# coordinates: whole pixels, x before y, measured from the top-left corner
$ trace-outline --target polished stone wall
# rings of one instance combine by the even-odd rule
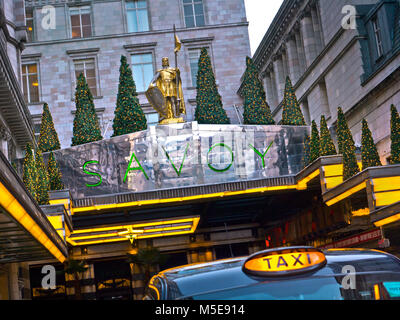
[[[180,124],[151,126],[148,130],[112,138],[56,151],[55,155],[61,170],[65,187],[70,190],[74,200],[90,196],[130,192],[140,192],[208,184],[213,184],[291,175],[295,174],[302,169],[303,143],[306,136],[311,133],[309,127],[275,126],[217,125],[200,125],[194,121]]]

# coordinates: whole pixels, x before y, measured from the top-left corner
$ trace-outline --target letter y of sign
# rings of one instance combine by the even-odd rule
[[[273,143],[273,141],[272,141],[266,150],[263,154],[254,147],[253,145],[249,144],[249,145],[254,151],[258,156],[260,156],[262,163],[263,168],[265,168],[265,156],[271,147]]]

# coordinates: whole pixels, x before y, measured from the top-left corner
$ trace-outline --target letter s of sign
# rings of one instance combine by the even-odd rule
[[[56,271],[54,266],[50,265],[44,265],[42,268],[41,272],[42,274],[46,274],[42,279],[41,284],[43,289],[47,290],[49,289],[53,289],[53,291],[56,287]]]
[[[344,290],[352,289],[356,289],[356,271],[354,266],[350,265],[344,265],[342,269],[342,274],[344,274],[346,273],[347,275],[343,277],[341,284]]]
[[[102,178],[100,174],[95,172],[87,171],[86,168],[87,165],[92,163],[96,163],[99,164],[99,162],[95,160],[90,160],[92,161],[86,161],[83,166],[83,172],[89,175],[91,175],[98,176],[100,179],[98,183],[94,184],[84,184],[88,187],[94,187],[99,186],[102,182]]]
[[[42,8],[41,13],[45,16],[43,17],[42,18],[41,25],[44,30],[55,29],[56,29],[56,11],[54,6],[50,5],[47,5]]]
[[[342,28],[346,30],[355,30],[356,28],[356,9],[354,6],[350,5],[345,5],[342,9],[342,14],[345,14],[341,22]]]

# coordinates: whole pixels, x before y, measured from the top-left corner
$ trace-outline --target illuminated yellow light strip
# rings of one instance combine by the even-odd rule
[[[115,231],[117,232],[112,232],[108,233],[91,235],[83,236],[79,236],[75,237],[74,235],[71,236],[72,240],[82,240],[87,239],[104,238],[108,237],[119,236],[119,232]],[[145,235],[145,233],[147,233],[164,231],[175,230],[190,228],[192,227],[192,224],[185,224],[187,225],[183,225],[174,227],[157,228],[151,229],[147,229],[143,230]],[[121,229],[119,227],[115,229]]]
[[[393,215],[387,218],[374,222],[374,225],[378,227],[392,223],[397,221],[400,220],[400,213]]]
[[[380,294],[379,287],[376,283],[374,286],[374,290],[375,300],[380,300]]]
[[[192,233],[195,231],[198,225],[200,218],[201,217],[194,217],[196,218],[191,218],[192,223],[191,228],[192,229],[184,231],[168,232],[162,233],[154,235],[152,235],[138,234],[138,235],[137,239],[152,238],[159,237],[176,235],[180,235]],[[76,239],[67,238],[67,240],[70,244],[75,246],[82,245],[89,245],[107,243],[112,242],[125,241],[128,239],[125,237],[119,237],[121,238],[111,239],[98,240],[92,241],[82,242],[76,243],[74,240]],[[184,219],[187,220],[189,219]]]
[[[369,215],[370,213],[370,212],[369,208],[362,208],[364,209],[360,209],[356,211],[352,211],[352,215],[355,216],[362,216]]]
[[[325,178],[326,177],[343,176],[343,164],[335,164],[333,165],[327,165],[323,166],[324,174]],[[362,163],[360,160],[357,164],[360,170],[361,172],[362,170]]]
[[[342,176],[343,172],[343,164],[339,164],[335,165],[329,165],[323,166],[324,174],[325,177]]]
[[[53,243],[42,230],[40,227],[30,216],[15,198],[5,187],[1,182],[0,185],[0,205],[7,210],[8,213],[12,216],[29,232],[39,241],[54,257],[62,263],[67,259],[62,253]]]
[[[101,210],[122,208],[129,207],[147,205],[160,204],[186,201],[202,199],[231,196],[244,194],[255,193],[260,193],[264,192],[273,191],[293,189],[299,189],[299,185],[287,185],[285,186],[277,186],[258,188],[250,189],[239,191],[228,191],[217,193],[184,197],[173,198],[163,199],[145,200],[114,204],[100,205],[89,206],[87,207],[74,208],[74,213],[92,211],[97,211]]]
[[[390,191],[392,192],[388,192],[374,193],[376,207],[386,206],[394,203],[399,201],[400,197],[400,191]]]
[[[298,190],[303,190],[307,189],[307,185],[309,181],[310,181],[314,178],[320,174],[320,170],[318,169],[317,169],[309,175],[298,182],[297,187]]]
[[[78,243],[70,238],[66,240],[71,244],[75,246],[88,245],[100,244],[105,243],[114,242],[125,241],[128,239],[124,237],[121,237],[116,239],[98,240],[93,241],[81,242]],[[153,238],[166,236],[179,235],[180,235],[192,233],[194,232],[190,230],[188,231],[172,232],[166,233],[162,233],[154,235],[148,235],[146,236],[138,235],[137,239]]]
[[[343,182],[343,177],[341,176],[337,176],[339,177],[326,177],[325,179],[326,187],[327,189],[331,189],[335,187]]]
[[[330,206],[342,200],[359,191],[365,188],[366,188],[366,183],[365,181],[360,184],[346,191],[334,198],[326,202],[326,206]]]
[[[374,192],[388,191],[392,190],[396,190],[400,189],[400,176],[392,176],[394,177],[390,177],[382,178],[372,179],[373,187]]]
[[[94,232],[109,231],[117,229],[126,229],[130,227],[135,228],[139,228],[143,227],[165,225],[182,223],[189,222],[193,222],[197,217],[192,218],[176,219],[167,220],[155,221],[145,223],[133,224],[116,226],[104,227],[86,229],[76,230],[73,231],[73,235],[81,233],[89,233]]]

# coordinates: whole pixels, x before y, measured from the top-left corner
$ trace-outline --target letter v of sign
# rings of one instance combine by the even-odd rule
[[[179,170],[178,171],[174,163],[171,159],[168,152],[165,149],[163,145],[162,147],[165,153],[167,158],[171,164],[173,168],[178,176],[179,177],[181,173],[182,169],[187,153],[189,147],[189,143],[187,143],[184,154]]]

